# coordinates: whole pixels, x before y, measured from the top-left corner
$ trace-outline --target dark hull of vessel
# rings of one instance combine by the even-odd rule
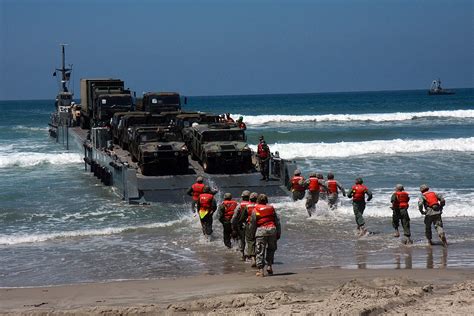
[[[428,95],[453,95],[456,93],[453,91],[446,90],[438,91],[430,91],[432,90],[428,91]]]

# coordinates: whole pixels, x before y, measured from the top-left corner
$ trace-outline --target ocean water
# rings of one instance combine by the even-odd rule
[[[186,109],[219,113],[230,112],[233,117],[243,116],[248,128],[248,142],[255,149],[259,135],[264,135],[272,152],[278,151],[283,158],[296,161],[306,177],[311,172],[334,172],[338,180],[348,189],[359,175],[374,193],[374,199],[367,205],[365,216],[368,228],[376,234],[357,239],[350,200],[342,198],[337,211],[329,211],[325,202],[319,202],[316,216],[308,219],[303,201],[294,202],[284,197],[271,199],[282,219],[283,233],[276,256],[275,271],[294,271],[307,267],[377,268],[413,268],[474,267],[474,89],[458,89],[453,96],[428,96],[425,91],[408,91],[203,97],[189,97]],[[67,151],[48,137],[47,124],[54,107],[52,100],[32,101],[0,101],[0,238],[0,286],[31,286],[125,279],[159,278],[181,276],[253,271],[248,264],[239,261],[237,252],[223,247],[221,224],[214,221],[214,241],[206,242],[201,235],[199,222],[190,211],[190,199],[184,196],[183,203],[175,205],[155,204],[147,206],[129,205],[121,200],[112,188],[104,186],[84,169],[80,151]],[[418,188],[423,182],[445,196],[447,203],[443,217],[449,245],[448,251],[439,246],[425,247],[423,218],[417,209]],[[409,210],[415,244],[410,247],[403,246],[392,237],[390,196],[396,183],[402,183],[413,199]]]

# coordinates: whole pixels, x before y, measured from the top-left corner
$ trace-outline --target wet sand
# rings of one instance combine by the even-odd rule
[[[260,315],[321,314],[361,314],[365,315],[388,314],[472,315],[474,308],[474,269],[338,269],[334,268],[293,270],[284,266],[275,266],[275,276],[260,278],[250,272],[242,274],[206,275],[184,278],[111,282],[28,288],[0,288],[0,314],[56,315],[75,314],[104,314],[109,315],[140,314],[187,314],[236,315],[245,314]]]

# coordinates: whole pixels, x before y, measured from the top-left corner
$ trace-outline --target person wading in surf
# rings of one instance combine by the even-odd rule
[[[366,206],[365,195],[367,195],[367,201],[371,200],[373,196],[371,191],[363,184],[363,178],[355,178],[355,185],[351,189],[348,195],[348,198],[352,198],[353,208],[354,213],[358,231],[360,236],[367,234],[367,230],[365,227],[365,221],[363,217],[363,213]]]

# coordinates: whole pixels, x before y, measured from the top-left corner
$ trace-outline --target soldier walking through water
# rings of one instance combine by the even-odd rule
[[[246,240],[245,235],[245,229],[247,221],[246,217],[243,214],[247,212],[247,206],[251,203],[249,199],[251,194],[249,190],[244,190],[241,195],[241,200],[234,213],[231,220],[232,230],[233,234],[236,235],[239,241],[239,250],[241,253],[241,260],[244,261],[246,260],[245,251]]]
[[[445,204],[445,200],[443,197],[432,191],[429,191],[429,187],[425,184],[420,186],[420,191],[422,195],[419,200],[418,205],[420,213],[425,216],[424,222],[425,224],[425,235],[430,246],[432,245],[432,230],[431,226],[434,225],[439,237],[441,240],[444,247],[447,247],[447,242],[443,227],[442,217],[441,219],[442,210]]]
[[[249,202],[244,209],[241,214],[241,220],[244,220],[246,224],[245,231],[245,243],[246,241],[245,250],[245,254],[246,258],[250,259],[252,268],[256,266],[255,255],[255,237],[252,233],[250,227],[250,220],[255,208],[256,202],[257,204],[258,193],[252,192],[249,198]]]
[[[359,236],[363,236],[367,233],[367,229],[365,227],[365,221],[363,217],[363,213],[366,206],[365,195],[367,195],[367,201],[370,201],[372,198],[372,193],[363,183],[363,178],[356,178],[354,187],[353,185],[348,195],[349,198],[352,198],[353,204],[353,210],[359,234]]]
[[[217,205],[214,196],[211,192],[210,188],[206,185],[203,189],[203,193],[200,194],[197,203],[198,214],[200,219],[201,224],[203,233],[206,237],[210,239],[210,237],[213,231],[212,227],[213,221],[213,213],[217,210]]]
[[[309,217],[311,217],[313,212],[316,210],[316,205],[319,201],[320,189],[321,186],[325,188],[326,188],[326,186],[323,181],[317,178],[317,174],[313,172],[305,182],[304,180],[303,186],[308,189],[308,192],[306,200],[306,209],[308,213]]]
[[[409,202],[410,198],[408,192],[405,191],[402,184],[397,184],[395,188],[395,192],[392,194],[391,199],[393,213],[392,218],[392,225],[395,230],[394,237],[399,237],[400,235],[398,227],[401,220],[405,238],[402,242],[406,244],[409,243],[413,243],[411,239],[410,224],[410,220],[408,212]]]
[[[269,204],[266,194],[259,194],[257,201],[257,205],[255,206],[255,210],[252,214],[250,224],[250,229],[256,240],[256,264],[258,269],[257,276],[265,276],[264,266],[267,265],[266,271],[269,275],[273,275],[273,271],[272,267],[274,260],[274,255],[277,248],[277,240],[280,238],[281,232],[280,222],[273,206]]]
[[[330,171],[327,176],[328,180],[326,181],[327,191],[327,200],[329,208],[333,210],[337,208],[337,203],[339,199],[338,197],[339,195],[339,190],[340,190],[345,198],[346,194],[345,190],[342,185],[338,181],[334,179],[334,174]]]
[[[271,155],[270,150],[263,137],[264,136],[260,136],[259,141],[260,141],[257,148],[257,157],[261,174],[262,174],[262,180],[268,181],[269,179],[269,163]]]
[[[306,189],[304,185],[305,180],[303,176],[301,176],[301,172],[299,169],[295,169],[293,177],[290,180],[288,184],[288,188],[292,193],[293,202],[294,201],[301,200],[304,198]]]
[[[238,204],[234,199],[233,201],[231,193],[224,193],[224,200],[219,206],[217,210],[217,217],[223,226],[223,236],[224,244],[227,248],[231,248],[232,246],[231,240],[232,236],[232,229],[231,220],[238,205]]]
[[[198,176],[195,183],[188,189],[187,194],[191,196],[193,200],[191,208],[192,208],[192,212],[194,213],[197,211],[197,207],[196,207],[198,199],[200,194],[203,193],[203,189],[205,185],[203,182],[204,180],[202,176]]]

